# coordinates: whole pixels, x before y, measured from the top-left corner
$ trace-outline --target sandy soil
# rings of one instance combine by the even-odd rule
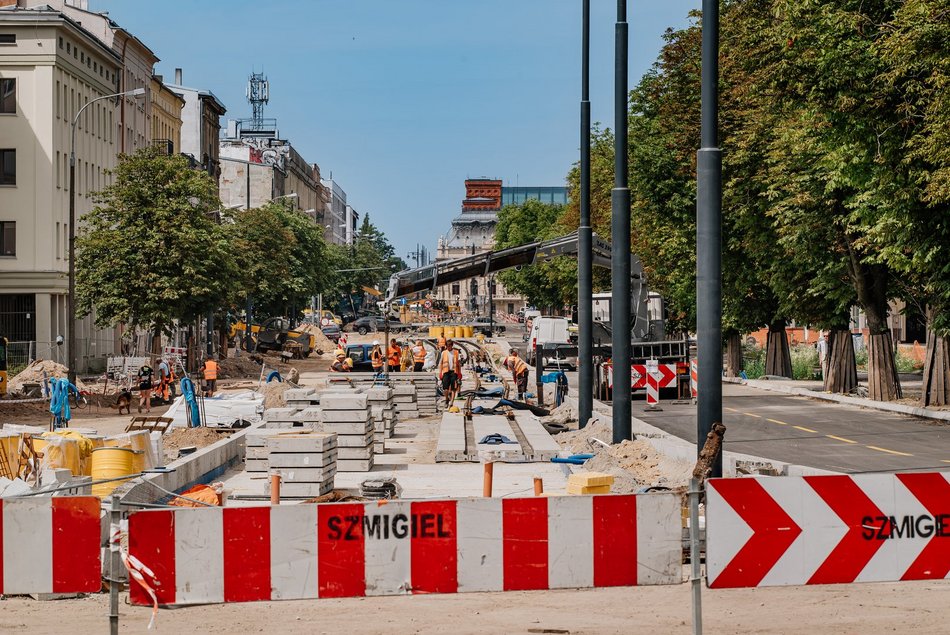
[[[159,633],[237,633],[326,634],[477,633],[560,633],[583,634],[644,633],[685,634],[692,632],[689,584],[679,586],[443,595],[420,595],[409,597],[358,598],[219,605],[160,611],[157,622]],[[950,611],[950,582],[940,581],[711,591],[703,589],[704,630],[712,634],[836,635],[886,632],[922,635],[945,633]],[[61,634],[67,621],[69,633],[104,632],[108,627],[108,595],[102,594],[81,599],[42,603],[25,598],[8,598],[0,603],[0,632],[29,632],[34,635]],[[120,610],[121,632],[144,633],[151,609],[127,606],[124,593]]]

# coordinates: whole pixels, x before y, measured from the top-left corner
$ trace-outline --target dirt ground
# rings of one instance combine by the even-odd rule
[[[590,634],[639,633],[686,634],[692,632],[689,584],[678,586],[365,598],[332,599],[202,606],[160,611],[157,621],[158,633],[400,634],[405,633],[553,633]],[[950,609],[950,582],[938,581],[709,591],[703,588],[703,631],[711,634],[844,635],[890,632],[923,635],[946,633]],[[108,627],[108,594],[101,594],[80,599],[41,603],[20,597],[0,601],[0,632],[29,632],[33,635],[60,635],[68,622],[70,633],[104,632]],[[120,614],[121,633],[145,633],[151,609],[126,605],[123,593]]]

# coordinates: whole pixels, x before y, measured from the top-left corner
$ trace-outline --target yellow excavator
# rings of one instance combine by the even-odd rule
[[[289,319],[282,317],[273,317],[260,324],[251,324],[251,336],[254,350],[264,353],[271,350],[291,352],[295,358],[306,358],[316,349],[316,337],[301,329],[291,329]],[[235,347],[246,338],[247,326],[242,320],[232,325],[229,337]],[[245,344],[242,348],[247,348]]]

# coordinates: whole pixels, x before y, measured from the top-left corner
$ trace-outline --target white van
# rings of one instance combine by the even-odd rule
[[[571,342],[569,330],[570,323],[567,317],[536,317],[533,321],[531,330],[528,337],[527,360],[531,365],[535,364],[535,354],[537,350],[547,343],[567,344]],[[545,356],[544,362],[545,368],[577,369],[577,357],[563,357]]]

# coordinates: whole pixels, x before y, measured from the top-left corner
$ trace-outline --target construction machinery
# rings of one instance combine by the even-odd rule
[[[273,317],[260,324],[251,324],[251,337],[255,350],[262,352],[273,350],[290,352],[295,357],[307,357],[316,349],[316,337],[302,329],[291,329],[289,319],[282,317]],[[245,340],[247,336],[247,326],[242,320],[232,325],[228,338],[236,343],[238,339]]]

